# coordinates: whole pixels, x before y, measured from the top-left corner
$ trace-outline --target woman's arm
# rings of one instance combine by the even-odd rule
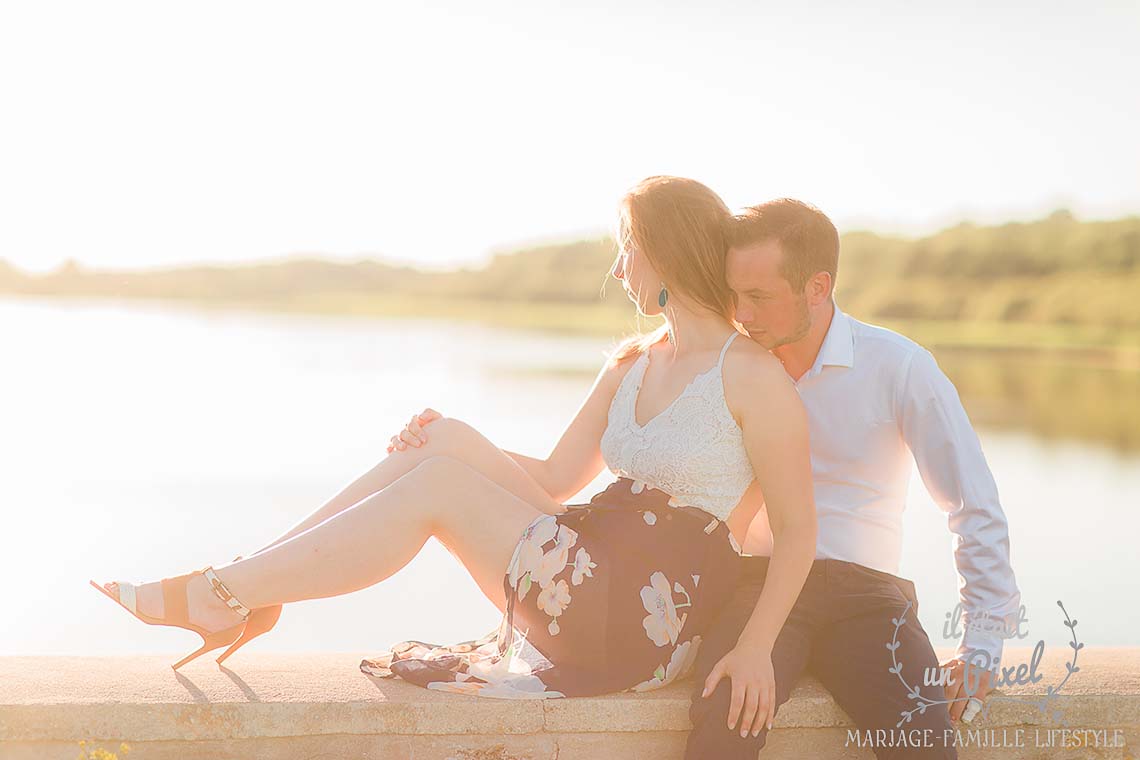
[[[739,720],[741,735],[757,735],[765,723],[770,729],[776,708],[775,679],[771,658],[772,648],[805,582],[815,556],[817,527],[811,476],[807,415],[799,395],[777,358],[753,343],[741,341],[746,349],[730,353],[725,362],[725,397],[743,432],[744,442],[766,510],[773,534],[773,548],[766,578],[758,601],[735,646],[714,665],[706,679],[702,698],[714,692],[720,680],[727,675],[732,683],[727,725],[735,730]],[[736,507],[755,510],[755,502]]]
[[[632,357],[612,366],[608,361],[598,373],[587,396],[548,457],[541,459],[506,450],[503,451],[529,474],[552,498],[561,503],[573,496],[592,481],[604,467],[600,449],[601,438],[607,423],[609,406],[619,384],[633,362]],[[427,441],[427,434],[423,427],[442,416],[434,410],[427,409],[411,421],[397,440],[414,445],[413,440]]]
[[[504,449],[502,450],[521,467],[550,494],[552,498],[560,502],[564,501],[570,496],[562,496],[550,475],[549,459],[540,459]]]
[[[613,366],[607,361],[600,370],[585,400],[547,458],[538,459],[509,451],[505,452],[528,472],[556,500],[562,504],[591,482],[605,466],[600,449],[601,439],[607,425],[609,408],[621,380],[634,362],[634,358],[628,358]]]
[[[732,383],[731,400],[743,430],[745,446],[765,503],[773,541],[772,553],[766,580],[754,611],[739,638],[737,643],[766,651],[771,649],[805,582],[815,556],[817,529],[811,469],[807,414],[793,383],[777,358],[760,348],[761,354],[751,351],[738,356],[735,379],[747,381]]]

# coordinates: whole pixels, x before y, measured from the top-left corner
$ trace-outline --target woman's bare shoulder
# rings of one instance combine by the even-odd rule
[[[784,371],[782,362],[772,352],[744,335],[735,339],[726,354],[723,371],[727,379],[730,375],[737,380],[771,382],[789,379]]]
[[[781,361],[767,349],[745,336],[735,340],[726,355],[723,367],[723,377],[726,399],[730,409],[739,420],[748,409],[757,410],[766,408],[773,404],[784,404],[794,397],[798,402],[798,394],[791,379],[787,374]]]
[[[611,384],[615,387],[620,383],[642,355],[642,352],[635,352],[627,356],[617,359],[609,357],[605,361],[599,374],[599,379]]]

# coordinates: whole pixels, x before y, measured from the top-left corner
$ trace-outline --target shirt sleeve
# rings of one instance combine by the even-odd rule
[[[947,515],[948,526],[953,535],[953,554],[959,581],[959,594],[962,610],[962,637],[955,652],[958,659],[969,660],[971,652],[979,649],[989,654],[990,669],[994,669],[1003,652],[1003,639],[1018,628],[1020,594],[1010,562],[1008,526],[996,485],[975,432],[962,405],[957,390],[928,350],[921,348],[913,353],[903,373],[897,400],[903,437],[912,453],[923,482],[937,506]]]

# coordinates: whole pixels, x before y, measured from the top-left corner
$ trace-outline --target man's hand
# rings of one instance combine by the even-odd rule
[[[410,445],[418,448],[427,442],[427,436],[423,428],[432,421],[440,419],[443,415],[431,408],[427,408],[418,415],[413,415],[410,421],[398,435],[392,436],[386,452],[391,453],[396,450],[403,451]]]
[[[723,677],[729,677],[733,689],[728,714],[728,729],[734,730],[739,718],[741,737],[747,736],[750,729],[755,737],[765,725],[770,729],[775,711],[775,686],[774,671],[771,661],[771,652],[751,647],[743,647],[738,644],[715,664],[706,680],[702,698],[712,694]]]
[[[950,669],[950,677],[945,686],[946,700],[961,700],[951,702],[948,706],[952,723],[957,723],[960,719],[969,702],[969,697],[974,697],[983,701],[992,689],[993,672],[989,670],[984,670],[977,665],[968,665],[962,660],[955,658],[940,664],[940,669]],[[969,686],[973,692],[966,688],[967,667],[968,667]]]

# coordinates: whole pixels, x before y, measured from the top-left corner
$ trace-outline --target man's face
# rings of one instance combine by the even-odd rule
[[[806,336],[811,325],[811,314],[805,295],[794,291],[791,285],[779,272],[783,254],[778,241],[767,241],[729,249],[726,262],[727,283],[733,293],[735,305],[735,318],[748,332],[751,339],[770,350],[782,345],[794,342]]]

